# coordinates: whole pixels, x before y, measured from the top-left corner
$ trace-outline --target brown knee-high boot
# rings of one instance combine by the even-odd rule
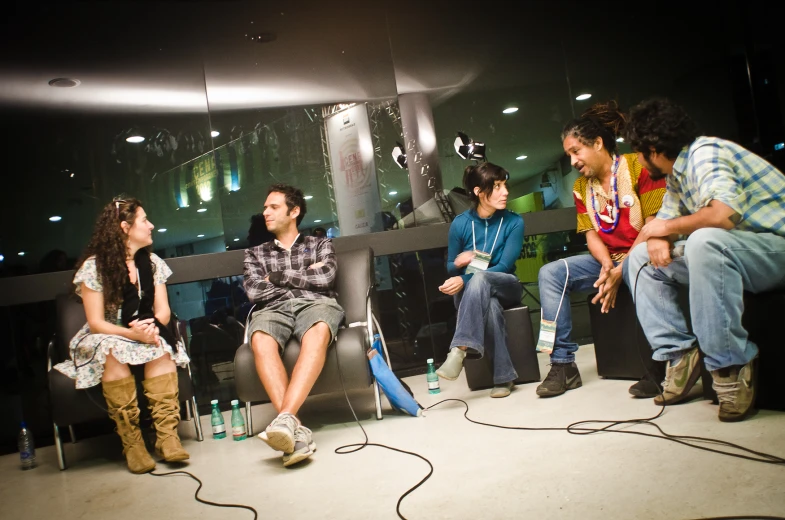
[[[122,379],[102,383],[103,392],[107,405],[110,418],[116,422],[116,431],[119,435],[124,447],[123,452],[126,458],[129,470],[133,473],[145,473],[155,469],[155,462],[148,452],[144,443],[139,426],[139,418],[140,412],[138,406],[135,379],[132,375]]]
[[[178,379],[176,371],[151,378],[145,379],[143,383],[145,394],[148,400],[157,435],[155,447],[158,454],[168,462],[182,461],[189,458],[188,452],[183,448],[177,432],[177,427],[180,421],[180,413]]]

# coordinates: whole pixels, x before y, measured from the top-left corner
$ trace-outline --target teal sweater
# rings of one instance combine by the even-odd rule
[[[519,257],[522,249],[524,232],[524,225],[523,218],[518,214],[508,210],[496,211],[491,217],[486,219],[480,218],[475,209],[470,209],[457,216],[450,226],[449,235],[447,265],[447,271],[450,276],[460,275],[466,284],[473,274],[465,274],[465,268],[458,269],[454,263],[455,258],[462,252],[473,250],[472,233],[472,222],[473,222],[477,249],[490,254],[498,230],[499,233],[487,271],[514,274],[516,268],[515,263]]]

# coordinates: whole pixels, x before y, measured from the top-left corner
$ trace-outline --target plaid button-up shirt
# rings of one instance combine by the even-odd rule
[[[755,232],[770,232],[785,237],[785,177],[782,172],[760,157],[733,142],[713,137],[700,137],[682,151],[673,165],[673,174],[668,176],[666,194],[657,217],[661,219],[671,219],[696,213],[713,199],[726,204],[741,216],[741,221],[736,225],[736,229]]]
[[[289,251],[283,248],[273,241],[267,242],[253,248],[246,249],[244,265],[244,286],[249,300],[260,306],[264,306],[273,302],[297,298],[315,299],[324,298],[334,298],[336,294],[333,289],[337,268],[336,255],[330,239],[299,235]],[[322,263],[320,267],[310,269],[310,265]],[[269,281],[264,281],[267,276]]]

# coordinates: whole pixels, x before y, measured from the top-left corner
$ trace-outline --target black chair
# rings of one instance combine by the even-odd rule
[[[518,378],[514,380],[514,384],[522,384],[541,380],[529,309],[524,306],[503,310],[508,341],[508,349],[515,369],[518,374]],[[493,387],[493,364],[490,354],[482,358],[476,359],[466,358],[464,362],[467,384],[471,390]]]
[[[327,394],[346,390],[367,388],[373,384],[375,396],[377,419],[382,419],[381,401],[378,386],[370,370],[367,353],[372,341],[373,327],[372,301],[374,273],[373,252],[368,248],[337,253],[338,270],[335,283],[336,299],[345,312],[345,327],[339,330],[336,340],[329,349],[324,367],[309,395]],[[255,402],[268,402],[269,398],[256,372],[253,352],[249,344],[246,330],[245,343],[237,349],[234,362],[235,385],[239,399],[245,403],[249,436],[253,432],[251,404]],[[300,351],[300,346],[296,338],[291,338],[284,349],[283,360],[285,367],[290,377]],[[340,373],[338,362],[340,357]]]
[[[53,369],[53,365],[69,358],[69,342],[86,322],[86,318],[83,305],[68,295],[61,295],[56,298],[57,319],[56,332],[48,346],[48,378],[55,442],[60,470],[67,469],[65,455],[59,428],[68,427],[70,431],[72,442],[76,442],[72,425],[99,420],[109,421],[101,385],[81,390],[76,390],[74,380]],[[180,400],[185,402],[186,417],[194,422],[197,440],[202,441],[203,437],[191,376],[190,367],[178,368],[179,390]],[[140,409],[144,409],[142,405],[142,396],[141,381],[137,379],[139,385]],[[176,327],[177,318],[172,314],[172,326]]]

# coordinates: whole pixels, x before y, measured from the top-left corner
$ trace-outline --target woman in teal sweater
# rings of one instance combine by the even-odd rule
[[[455,380],[461,372],[466,355],[482,357],[488,349],[493,357],[494,373],[494,387],[490,397],[507,397],[517,376],[507,349],[507,341],[503,310],[521,304],[522,287],[514,272],[523,244],[524,224],[522,217],[516,213],[506,210],[508,192],[506,184],[509,177],[508,171],[489,162],[467,167],[464,173],[463,184],[475,207],[457,216],[451,225],[449,235],[447,270],[451,276],[438,288],[441,292],[454,296],[458,313],[455,333],[447,359],[436,372],[443,379]]]

